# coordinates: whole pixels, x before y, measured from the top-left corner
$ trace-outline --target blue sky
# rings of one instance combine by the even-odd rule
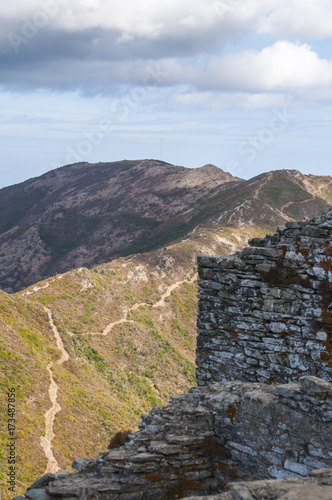
[[[308,174],[331,175],[332,89],[332,0],[223,0],[121,0],[17,0],[0,6],[0,144],[2,153],[0,187],[19,182],[65,164],[81,161],[95,162],[128,159],[154,158],[189,167],[197,167],[210,162],[242,178],[248,178],[273,169],[296,169]]]

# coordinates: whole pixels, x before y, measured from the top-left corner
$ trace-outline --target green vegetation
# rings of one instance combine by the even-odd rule
[[[157,227],[162,223],[160,222],[150,218],[144,217],[142,217],[134,213],[120,213],[116,218],[116,222],[120,223],[120,224],[124,223],[145,228],[153,229]]]
[[[162,247],[171,241],[177,240],[189,232],[194,227],[194,223],[181,221],[181,219],[167,223],[159,224],[154,231],[145,232],[130,243],[125,249],[123,253],[126,256],[137,253],[142,253]]]
[[[43,242],[51,251],[54,259],[59,259],[84,242],[88,234],[92,232],[97,228],[101,221],[100,217],[89,218],[81,214],[75,209],[69,209],[62,207],[52,212],[52,219],[48,221],[47,225],[39,225],[39,236]]]
[[[99,354],[97,350],[87,345],[86,340],[82,337],[77,336],[72,339],[76,355],[82,355],[95,366],[96,369],[104,375],[107,371],[107,363],[105,359]]]
[[[29,329],[25,328],[22,328],[21,330],[17,332],[19,336],[23,338],[30,346],[35,348],[36,350],[40,350],[41,345],[40,343],[40,339],[37,333],[33,332]]]

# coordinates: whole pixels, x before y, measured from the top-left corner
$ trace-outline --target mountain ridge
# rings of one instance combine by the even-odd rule
[[[0,287],[7,292],[14,292],[53,274],[84,266],[91,268],[119,257],[160,248],[184,237],[197,226],[210,227],[219,223],[233,226],[268,225],[275,226],[286,221],[313,216],[329,207],[332,202],[332,177],[305,176],[298,171],[276,171],[262,174],[247,181],[233,176],[210,163],[194,170],[153,160],[125,161],[92,164],[80,163],[65,166],[19,184],[0,190],[0,210],[3,215],[0,225]]]

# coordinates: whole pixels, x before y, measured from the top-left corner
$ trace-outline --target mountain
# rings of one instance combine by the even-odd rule
[[[0,227],[0,251],[1,285],[4,290],[11,292],[58,272],[64,272],[79,266],[91,267],[118,257],[159,247],[186,233],[191,226],[190,222],[204,203],[205,198],[224,190],[226,185],[243,182],[210,165],[197,169],[188,169],[154,161],[123,161],[114,163],[92,164],[82,163],[63,167],[36,178],[0,191],[0,209],[2,216]]]
[[[327,209],[332,200],[332,177],[306,176],[295,170],[283,170],[260,175],[248,181],[237,178],[212,165],[207,165],[193,170],[153,160],[93,164],[81,163],[65,166],[28,181],[0,190],[0,288],[7,292],[13,292],[57,273],[62,273],[81,266],[91,268],[119,257],[153,250],[179,240],[198,227],[212,227],[217,223],[237,227],[264,225],[275,226],[288,220],[311,217]]]

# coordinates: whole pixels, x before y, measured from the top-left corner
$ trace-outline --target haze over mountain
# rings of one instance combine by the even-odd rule
[[[236,227],[253,226],[274,226],[288,220],[311,217],[327,209],[332,200],[332,177],[306,176],[295,170],[276,171],[260,175],[248,181],[237,178],[210,164],[196,169],[189,169],[154,160],[144,160],[94,164],[82,163],[65,166],[28,181],[0,190],[0,209],[2,216],[0,223],[0,287],[7,292],[13,292],[49,276],[83,266],[90,268],[118,257],[143,252],[162,247],[187,235],[198,226],[212,227],[217,223]]]

